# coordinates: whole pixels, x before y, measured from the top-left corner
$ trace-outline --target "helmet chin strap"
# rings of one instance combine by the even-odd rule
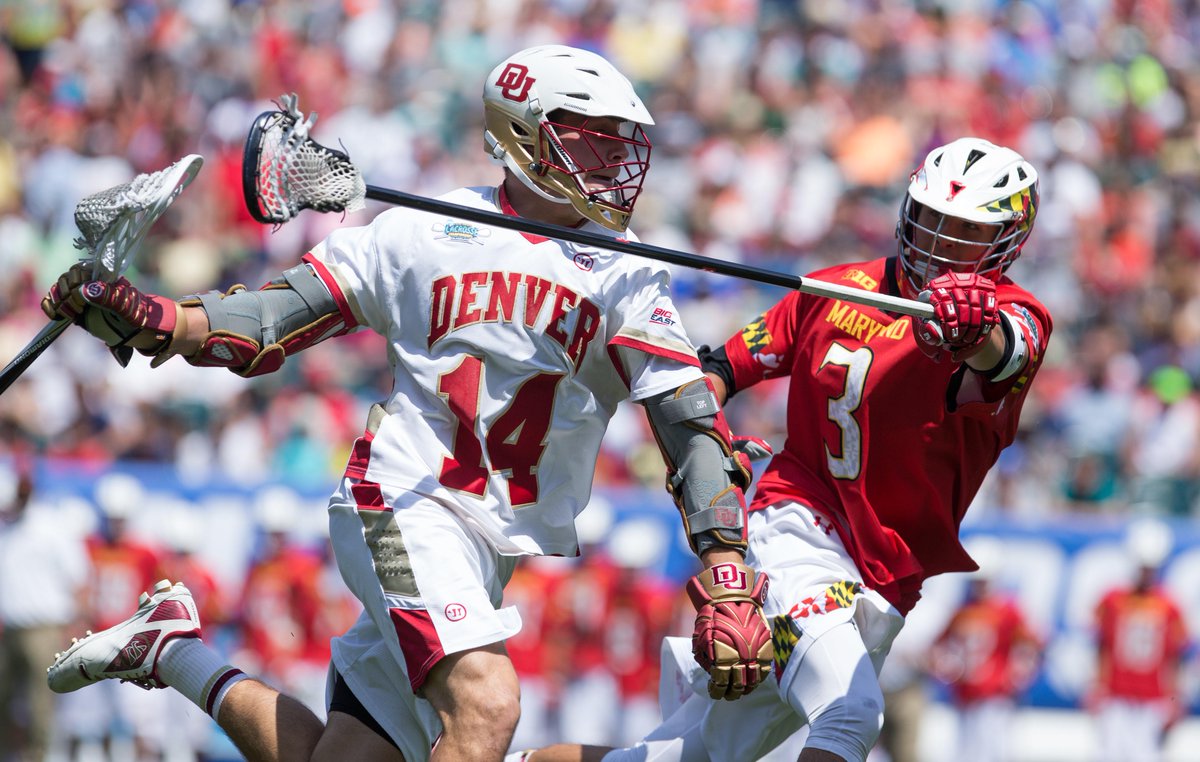
[[[571,204],[570,200],[562,196],[544,189],[531,178],[526,170],[517,161],[495,138],[490,131],[485,131],[485,141],[492,158],[501,162],[507,168],[528,188],[541,198],[554,203],[563,204]]]

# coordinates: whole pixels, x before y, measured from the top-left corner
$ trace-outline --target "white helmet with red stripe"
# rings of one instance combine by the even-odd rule
[[[1018,257],[1032,229],[1038,202],[1038,172],[1015,151],[979,138],[967,137],[933,149],[913,174],[901,208],[897,231],[902,270],[914,292],[920,292],[930,280],[951,269],[963,271],[963,261],[974,261],[973,270],[995,280]],[[983,227],[986,234],[975,240],[948,237],[942,230],[947,218],[958,218]],[[952,258],[939,255],[939,245],[949,242],[960,250],[974,251],[975,255],[964,258],[960,253]],[[923,208],[934,212],[923,225],[917,221]]]
[[[583,216],[619,233],[625,230],[649,166],[650,144],[642,127],[654,122],[629,80],[598,54],[562,45],[545,45],[522,50],[502,62],[488,75],[483,91],[486,148],[493,158],[502,162],[524,184],[546,200],[570,204]],[[589,118],[612,117],[622,122],[617,139],[625,145],[625,159],[613,162],[597,147],[594,137],[614,138],[588,129],[586,121],[580,129],[590,150],[567,153],[557,134],[563,127],[555,121],[565,111]],[[597,172],[613,174],[610,186],[601,191],[587,188],[587,177]]]

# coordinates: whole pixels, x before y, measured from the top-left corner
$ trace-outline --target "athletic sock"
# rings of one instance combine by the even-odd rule
[[[231,686],[249,676],[230,664],[200,639],[192,637],[177,637],[168,641],[160,652],[156,667],[159,680],[183,695],[216,720],[221,703]]]

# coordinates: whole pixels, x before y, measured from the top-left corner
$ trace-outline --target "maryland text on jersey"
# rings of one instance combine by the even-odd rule
[[[834,300],[825,320],[863,343],[868,343],[877,336],[880,336],[895,340],[901,340],[906,336],[910,321],[897,319],[889,323],[882,323],[865,313],[840,300]]]
[[[499,271],[473,271],[459,275],[449,274],[433,280],[427,346],[431,348],[439,340],[451,333],[467,326],[484,323],[514,323],[520,321],[529,329],[541,328],[545,334],[563,347],[577,371],[590,343],[601,327],[601,312],[597,305],[567,286],[536,275]]]

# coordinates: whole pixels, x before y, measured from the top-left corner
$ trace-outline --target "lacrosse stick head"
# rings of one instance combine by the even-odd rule
[[[360,172],[351,162],[346,153],[320,145],[308,136],[316,117],[315,113],[305,118],[298,109],[296,95],[281,96],[281,109],[261,113],[252,124],[243,153],[243,195],[248,210],[253,218],[260,223],[277,225],[289,221],[305,208],[320,212],[349,212],[364,208],[366,186]]]
[[[75,222],[82,236],[75,241],[76,247],[87,252],[83,260],[93,262],[93,279],[111,281],[121,275],[127,268],[149,228],[195,177],[204,162],[202,156],[190,154],[164,169],[151,173],[140,174],[129,182],[89,196],[79,202],[74,212]]]

